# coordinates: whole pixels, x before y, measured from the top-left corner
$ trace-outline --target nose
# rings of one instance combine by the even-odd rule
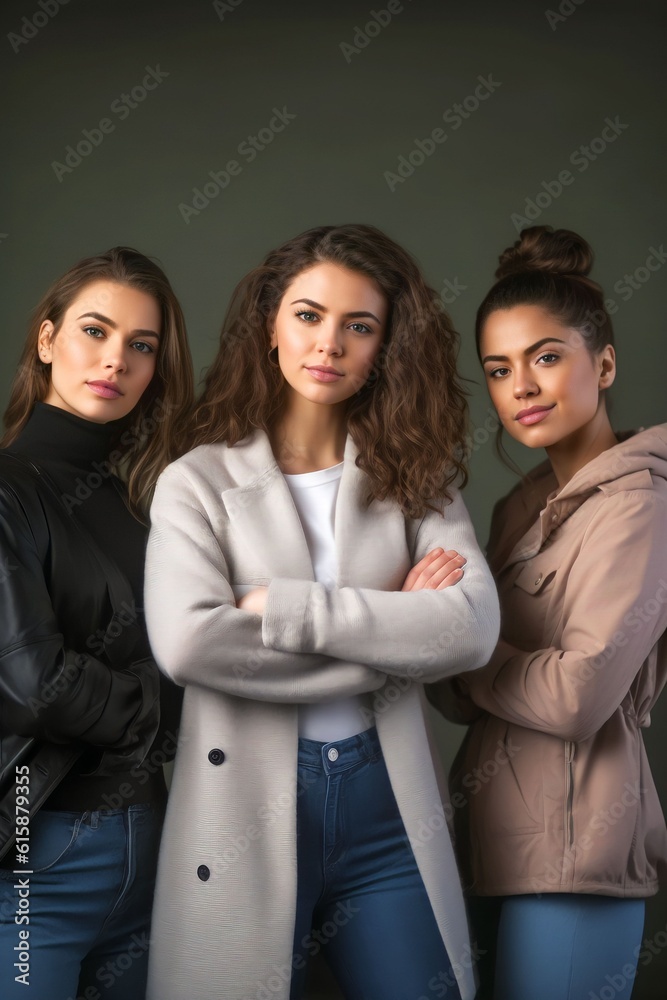
[[[317,349],[330,357],[342,355],[342,338],[338,327],[333,323],[323,322],[320,327],[317,346]]]
[[[123,372],[127,370],[128,364],[128,354],[129,348],[125,346],[120,338],[109,337],[106,343],[102,361],[104,369],[115,372]]]
[[[529,368],[517,367],[514,372],[513,381],[513,392],[514,398],[519,399],[529,396],[535,395],[539,393],[539,388]]]

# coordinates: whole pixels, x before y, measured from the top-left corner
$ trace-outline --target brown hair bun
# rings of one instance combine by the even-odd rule
[[[584,276],[590,272],[593,262],[593,253],[589,244],[575,232],[564,229],[555,230],[550,226],[533,226],[523,230],[515,243],[503,251],[499,258],[499,266],[494,275],[498,280],[514,274],[530,271],[546,271],[554,274]]]

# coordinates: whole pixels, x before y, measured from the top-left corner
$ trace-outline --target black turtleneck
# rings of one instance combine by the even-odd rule
[[[38,402],[21,434],[6,451],[25,457],[47,473],[62,493],[63,502],[89,533],[101,549],[112,557],[130,583],[137,608],[143,609],[143,581],[147,527],[133,516],[125,502],[126,490],[120,480],[111,473],[108,457],[114,440],[122,429],[120,420],[101,425],[49,404]],[[45,808],[70,810],[100,809],[124,806],[163,798],[165,786],[161,767],[139,768],[139,776],[124,772],[105,777],[88,776],[84,773],[87,765],[85,757],[65,778],[49,798]],[[173,709],[175,687],[161,677],[163,693]],[[150,654],[146,639],[145,648],[136,650],[136,660]],[[162,725],[153,747],[164,741],[164,729]],[[121,802],[117,792],[124,784],[126,788]],[[177,717],[169,710],[170,721]]]
[[[102,424],[93,422],[46,403],[38,402],[20,436],[6,451],[24,456],[46,471],[62,493],[64,502],[104,551],[112,550],[114,559],[131,584],[138,606],[143,607],[143,576],[147,529],[130,512],[125,502],[125,488],[111,472],[108,459],[113,440],[120,433],[119,421]]]

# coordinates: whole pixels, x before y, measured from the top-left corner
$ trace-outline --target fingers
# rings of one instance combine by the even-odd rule
[[[467,560],[454,550],[445,550],[438,548],[430,552],[418,562],[408,574],[401,590],[406,591],[416,591],[424,589],[435,589],[442,590],[457,583],[463,577],[463,567]]]

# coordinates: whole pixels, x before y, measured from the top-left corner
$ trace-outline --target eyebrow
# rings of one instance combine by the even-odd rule
[[[80,320],[89,317],[97,320],[109,326],[113,329],[117,329],[118,325],[115,321],[97,312],[91,311],[83,314],[76,319]],[[131,332],[133,336],[138,335],[152,337],[159,341],[160,337],[157,331],[138,329]]]
[[[358,311],[356,312],[350,312],[345,314],[347,318],[364,318],[369,317],[375,320],[379,325],[381,322],[377,316],[371,312]],[[289,303],[292,304],[302,302],[311,306],[323,312],[328,312],[328,309],[324,306],[312,300],[305,298],[301,298]]]
[[[550,337],[541,340],[530,346],[523,351],[524,356],[527,357],[548,343],[558,343],[567,345],[567,342],[558,338]],[[489,361],[507,361],[511,360],[507,356],[495,355],[488,355],[483,358],[482,362],[483,364]]]

